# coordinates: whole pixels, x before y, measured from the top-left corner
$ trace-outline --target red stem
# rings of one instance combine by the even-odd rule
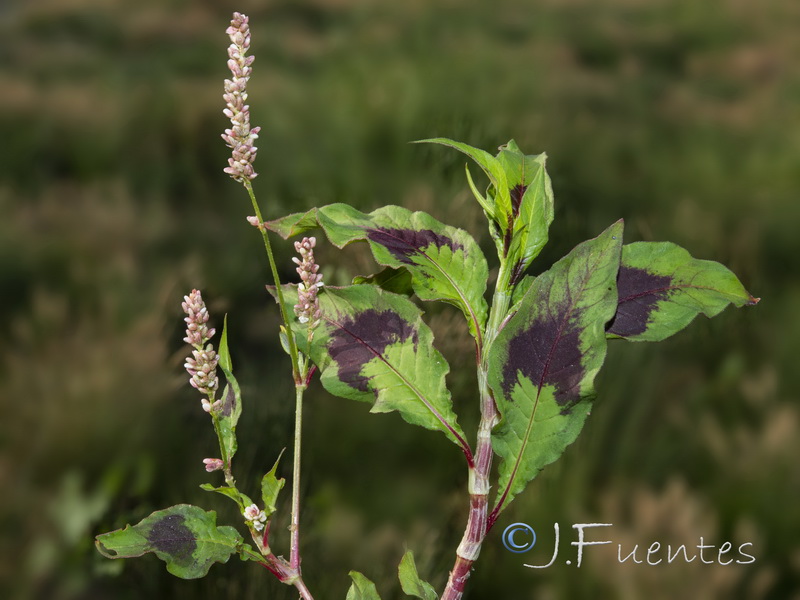
[[[456,560],[441,600],[460,600],[473,564],[477,560],[481,546],[489,529],[488,516],[489,477],[492,463],[491,431],[499,418],[495,403],[486,385],[484,372],[480,373],[482,396],[482,416],[479,428],[475,459],[475,467],[469,471],[470,511],[465,533],[456,552]]]
[[[469,472],[470,511],[466,529],[463,537],[456,552],[456,560],[441,600],[461,600],[472,566],[477,559],[483,542],[494,520],[490,522],[488,516],[488,496],[490,488],[489,478],[491,473],[493,454],[491,442],[491,431],[499,423],[500,416],[488,382],[488,357],[491,346],[500,330],[502,322],[508,311],[511,297],[510,271],[502,258],[490,314],[482,347],[476,350],[478,385],[480,391],[481,415],[475,454],[475,465]]]

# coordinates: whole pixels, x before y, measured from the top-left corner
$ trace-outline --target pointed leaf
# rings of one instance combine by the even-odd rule
[[[234,487],[226,486],[220,486],[218,487],[207,483],[202,485],[199,487],[205,491],[215,492],[234,500],[239,506],[242,511],[243,511],[245,507],[252,504],[252,500],[247,496]]]
[[[579,245],[546,272],[536,278],[520,304],[519,310],[500,333],[489,353],[489,380],[503,420],[492,434],[493,449],[500,456],[498,494],[494,515],[503,509],[543,467],[557,459],[577,436],[589,411],[593,394],[593,381],[605,358],[606,346],[604,326],[613,315],[616,305],[616,277],[619,264],[623,226],[620,220],[596,238]]]
[[[695,259],[684,249],[672,243],[637,242],[623,246],[618,280],[619,300],[615,318],[609,323],[607,333],[609,338],[622,338],[633,341],[660,341],[683,329],[700,313],[712,318],[730,304],[739,307],[756,304],[759,300],[748,293],[733,273],[721,264],[711,261]]]
[[[464,143],[441,137],[419,140],[413,143],[434,143],[451,147],[467,155],[475,161],[489,178],[492,185],[494,187],[497,205],[497,209],[486,211],[504,228],[505,222],[511,211],[511,199],[504,169],[497,159],[487,152]]]
[[[223,329],[220,340],[218,354],[219,360],[218,365],[224,370],[231,372],[233,368],[228,346],[227,331],[227,313],[224,317],[223,325]]]
[[[463,432],[457,422],[445,381],[449,366],[443,356],[433,346],[433,334],[421,318],[421,311],[407,298],[384,291],[374,286],[362,284],[340,288],[329,286],[323,287],[319,295],[322,318],[320,326],[315,330],[311,347],[304,348],[299,321],[295,323],[301,350],[310,355],[320,371],[322,384],[331,393],[341,397],[373,403],[372,412],[388,412],[397,410],[407,422],[443,432],[462,448],[467,448]],[[287,306],[296,303],[296,285],[284,285],[284,295]]]
[[[433,587],[428,583],[421,580],[418,574],[412,551],[408,550],[404,555],[399,566],[399,577],[403,592],[409,595],[417,597],[423,600],[437,600],[437,595]]]
[[[442,300],[458,306],[466,316],[473,336],[479,337],[487,316],[488,309],[484,296],[488,274],[486,260],[473,238],[463,230],[445,225],[423,212],[412,212],[402,207],[385,206],[367,215],[345,204],[334,204],[317,209],[317,220],[333,244],[340,248],[355,241],[367,241],[377,262],[395,269],[406,268],[411,274],[415,293],[423,300]]]
[[[223,390],[221,398],[222,406],[217,416],[220,436],[222,441],[224,454],[223,459],[227,459],[229,465],[238,448],[238,444],[236,436],[236,427],[242,412],[241,391],[238,383],[232,372],[232,362],[228,348],[227,333],[227,315],[226,315],[219,348],[219,364],[228,383]]]
[[[468,184],[474,196],[484,210],[484,212],[491,221],[496,221],[496,209],[493,203],[479,191],[473,180],[468,162],[465,166],[465,171]]]
[[[277,478],[276,473],[280,455],[271,470],[263,476],[261,485],[262,493],[262,497],[264,505],[264,510],[269,518],[276,510],[276,503],[280,490],[285,486],[285,480],[281,478]]]
[[[265,223],[268,229],[276,233],[285,239],[301,234],[318,227],[316,214],[317,208],[313,208],[305,213],[296,213],[271,221]]]
[[[349,575],[353,581],[351,586],[347,593],[346,600],[381,600],[374,584],[362,574],[356,571],[351,571]]]
[[[513,233],[507,242],[508,260],[512,260],[517,272],[522,273],[547,243],[549,227],[554,217],[554,201],[551,181],[545,169],[546,154],[524,155],[512,139],[508,144],[502,147],[498,155],[498,160],[504,168],[511,198],[513,227],[508,228]]]
[[[212,511],[207,512],[198,507],[182,504],[153,513],[136,525],[97,536],[95,545],[104,556],[114,559],[136,557],[152,552],[167,564],[167,570],[174,575],[186,579],[204,577],[214,562],[226,563],[231,554],[237,553],[243,544],[242,537],[233,527],[216,527],[216,513]]]

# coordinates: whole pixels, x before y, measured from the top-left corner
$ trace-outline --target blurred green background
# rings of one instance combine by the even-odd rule
[[[527,153],[547,151],[557,204],[556,220],[538,270],[620,217],[626,218],[626,240],[669,240],[731,267],[761,303],[756,309],[728,310],[713,321],[700,318],[677,337],[658,345],[613,343],[599,386],[599,400],[581,438],[516,501],[490,534],[465,595],[468,600],[592,598],[800,599],[800,368],[800,234],[800,4],[793,0],[542,0],[448,1],[286,0],[7,0],[0,4],[0,382],[0,597],[15,599],[295,598],[264,570],[233,560],[198,582],[174,579],[153,556],[129,562],[104,560],[93,548],[93,536],[182,501],[219,511],[221,522],[238,522],[226,499],[198,490],[207,477],[200,459],[216,454],[212,430],[183,374],[181,297],[193,287],[202,288],[217,326],[228,311],[233,355],[247,404],[237,465],[239,482],[252,493],[290,437],[293,409],[288,364],[276,341],[277,311],[263,289],[268,274],[259,239],[243,218],[251,212],[243,190],[222,173],[228,151],[220,139],[228,25],[233,9],[250,14],[256,63],[250,93],[254,124],[262,125],[255,188],[270,218],[340,200],[366,210],[393,202],[469,229],[492,252],[479,211],[464,182],[464,157],[451,150],[406,143],[440,134],[491,150],[513,137]],[[441,591],[466,519],[466,474],[459,451],[441,435],[406,425],[396,414],[368,415],[368,406],[330,397],[315,382],[306,404],[303,556],[306,580],[319,599],[344,597],[351,568],[374,579],[386,600],[403,597],[394,575],[405,545],[415,551],[421,574]],[[590,548],[581,570],[561,564],[537,572],[522,565],[549,561],[553,522],[561,523],[563,554],[574,522],[613,522],[609,535],[627,553],[637,544],[753,543],[754,564],[619,565],[615,547]],[[454,309],[428,304],[429,320],[454,371],[449,379],[463,426],[472,433],[478,420],[473,375],[454,368],[472,362],[469,337]],[[323,243],[317,254],[330,284],[376,270],[363,246],[336,253]],[[543,546],[526,555],[511,555],[501,544],[502,529],[518,520],[535,526]],[[288,492],[275,531],[273,547],[287,554]],[[279,242],[278,255],[285,279],[294,277],[290,243]]]

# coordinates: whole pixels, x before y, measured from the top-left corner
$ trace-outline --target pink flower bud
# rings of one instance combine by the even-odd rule
[[[205,465],[205,470],[208,472],[213,472],[218,470],[222,470],[224,465],[222,460],[217,458],[206,458],[202,460]]]

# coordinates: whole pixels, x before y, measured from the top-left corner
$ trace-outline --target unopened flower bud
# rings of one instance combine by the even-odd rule
[[[222,460],[218,458],[207,458],[202,460],[205,466],[205,470],[208,472],[212,472],[222,470],[224,465]]]
[[[187,325],[186,334],[184,341],[193,346],[197,347],[201,347],[214,336],[216,330],[207,328],[207,323],[209,319],[208,311],[202,298],[200,291],[195,289],[188,295],[184,297],[184,302],[182,302],[182,308],[187,315],[184,319]]]

